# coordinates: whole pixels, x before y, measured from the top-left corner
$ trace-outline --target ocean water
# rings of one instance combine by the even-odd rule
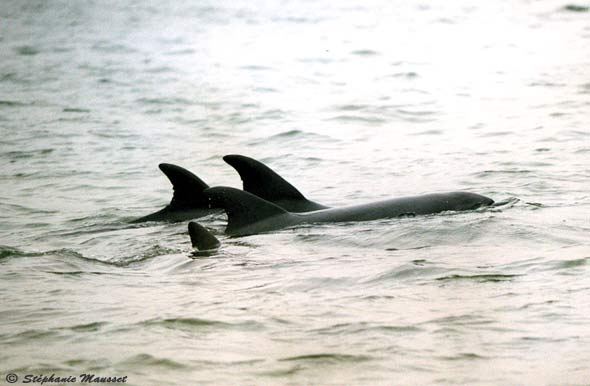
[[[479,384],[590,385],[590,15],[588,2],[505,0],[491,2],[307,1],[132,1],[3,0],[0,10],[0,339],[0,384],[12,373],[22,382],[26,376],[126,376],[131,385],[304,385]],[[198,220],[218,235],[223,246],[210,256],[193,256],[185,223],[130,224],[130,220],[158,210],[169,202],[173,190],[156,166],[163,161],[187,167],[211,185],[242,186],[238,174],[220,158],[231,153],[248,155],[266,163],[315,201],[336,206],[437,191],[469,190],[507,203],[499,208],[360,223],[312,225],[242,238],[225,238],[223,214]]]

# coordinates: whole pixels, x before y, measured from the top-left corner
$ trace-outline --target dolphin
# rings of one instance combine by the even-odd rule
[[[160,170],[166,175],[172,184],[174,192],[170,203],[162,209],[156,212],[140,218],[133,220],[132,223],[137,223],[151,221],[165,221],[176,222],[203,217],[210,214],[220,211],[219,208],[211,207],[208,199],[203,193],[209,186],[198,177],[191,172],[179,166],[162,162],[159,166]]]
[[[296,213],[290,212],[279,206],[248,192],[228,187],[213,187],[205,190],[204,195],[208,197],[212,207],[222,207],[228,215],[228,224],[225,231],[229,236],[243,236],[256,234],[308,223],[329,223],[367,221],[379,219],[431,214],[449,211],[464,211],[492,205],[494,201],[487,197],[475,193],[463,192],[436,193],[390,199],[367,204],[335,208],[330,208],[304,213]]]
[[[300,213],[313,211],[330,208],[329,207],[309,200],[292,185],[279,175],[267,166],[256,160],[242,155],[226,155],[222,159],[234,168],[239,174],[243,182],[243,190],[273,203],[290,212]]]

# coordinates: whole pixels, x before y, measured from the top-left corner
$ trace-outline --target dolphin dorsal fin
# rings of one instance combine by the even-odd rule
[[[192,245],[195,248],[202,251],[205,250],[212,250],[218,248],[220,244],[219,240],[210,232],[206,228],[199,224],[191,221],[188,225],[188,229]]]
[[[208,205],[208,199],[203,195],[203,191],[209,187],[205,182],[191,172],[179,166],[162,162],[159,166],[160,170],[165,174],[172,184],[174,192],[169,206],[171,209],[194,208],[206,208]]]
[[[299,200],[306,200],[306,198],[293,186],[270,168],[255,159],[240,155],[227,155],[223,157],[224,161],[236,169],[240,176],[243,182],[243,190],[251,193],[268,201],[272,202],[286,199]]]
[[[242,235],[249,234],[242,231],[245,227],[267,219],[276,216],[284,215],[289,213],[280,207],[248,192],[233,188],[227,187],[213,187],[204,191],[205,195],[209,197],[211,206],[223,208],[228,216],[228,224],[225,232],[231,235]]]

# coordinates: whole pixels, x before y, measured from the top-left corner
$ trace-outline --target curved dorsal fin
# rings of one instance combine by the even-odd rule
[[[212,250],[218,248],[220,244],[219,240],[210,232],[206,228],[199,224],[195,222],[189,222],[188,229],[192,245],[195,248],[202,251],[205,250]]]
[[[191,172],[179,166],[162,162],[159,166],[160,170],[165,174],[172,184],[174,192],[172,199],[169,205],[170,209],[195,208],[204,208],[208,206],[208,202],[205,196],[202,194],[209,186],[198,177]]]
[[[293,186],[270,168],[258,161],[248,157],[240,155],[227,155],[223,157],[224,161],[236,169],[240,176],[243,182],[243,190],[244,190],[264,199],[271,202],[288,199],[299,200],[306,200],[306,198]]]
[[[210,200],[212,206],[223,208],[228,216],[228,224],[225,232],[232,235],[244,235],[249,234],[248,227],[258,222],[277,216],[290,213],[280,207],[270,202],[245,191],[228,187],[215,187],[205,190],[205,194]]]

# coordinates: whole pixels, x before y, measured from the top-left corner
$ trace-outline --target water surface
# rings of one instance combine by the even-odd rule
[[[0,292],[2,296],[0,374],[73,375],[91,372],[101,375],[128,375],[128,384],[482,384],[589,384],[590,207],[590,129],[590,20],[584,3],[505,1],[478,4],[460,0],[436,4],[389,1],[240,2],[177,1],[166,7],[156,2],[117,1],[87,2],[6,0],[0,10],[0,182]],[[171,198],[171,187],[156,165],[163,161],[187,167],[212,185],[240,186],[239,176],[220,157],[232,153],[249,155],[270,165],[314,201],[336,206],[436,191],[469,190],[509,203],[500,208],[353,224],[313,225],[243,238],[224,238],[224,216],[202,219],[223,240],[221,250],[210,256],[193,256],[185,223],[129,225],[129,221],[163,207]]]

